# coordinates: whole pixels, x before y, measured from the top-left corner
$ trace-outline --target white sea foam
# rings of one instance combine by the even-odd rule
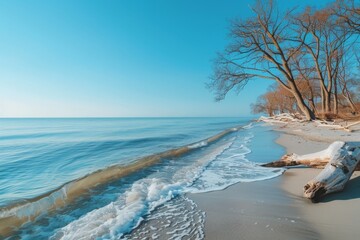
[[[205,212],[201,211],[194,202],[185,196],[181,196],[171,201],[169,201],[155,209],[150,215],[146,216],[146,218],[139,228],[135,229],[129,234],[124,236],[124,239],[148,239],[150,235],[152,239],[190,239],[199,240],[204,238],[204,234],[203,230],[205,218]]]
[[[190,164],[181,168],[174,174],[173,179],[176,181],[181,181],[186,182],[189,187],[197,178],[199,178],[202,173],[206,168],[206,166],[212,162],[227,149],[229,148],[234,140],[234,138],[233,137],[230,141],[216,148],[211,152],[197,159],[197,160]]]
[[[207,141],[202,141],[197,143],[196,143],[189,146],[188,147],[188,148],[193,149],[200,148],[208,145]]]
[[[242,127],[244,129],[250,129],[254,127],[253,123],[250,123]]]
[[[136,228],[143,219],[143,216],[150,213],[157,207],[171,199],[184,191],[185,187],[190,186],[203,170],[205,165],[213,160],[232,144],[228,142],[216,148],[211,153],[207,154],[193,162],[193,164],[185,166],[176,172],[170,180],[155,178],[146,178],[139,180],[132,185],[131,189],[127,191],[124,195],[119,197],[117,201],[111,203],[104,207],[92,211],[62,228],[51,237],[51,239],[94,239],[101,237],[108,239],[117,239],[127,233],[132,229]],[[192,229],[183,224],[182,229],[176,229],[176,234],[171,238],[176,239],[181,239],[181,237],[187,235]]]
[[[167,201],[179,192],[182,187],[180,183],[176,183],[170,184],[161,179],[144,179],[134,183],[131,189],[129,190],[115,202],[113,202],[102,208],[93,210],[82,217],[72,222],[58,231],[51,239],[95,239],[102,236],[112,239],[120,237],[131,229],[137,226],[141,221],[143,216],[148,213],[156,207]]]
[[[222,190],[233,184],[240,182],[247,182],[258,181],[273,178],[282,174],[283,170],[281,169],[266,168],[262,167],[257,164],[247,160],[246,155],[252,152],[247,146],[251,141],[254,136],[250,134],[248,137],[240,137],[234,141],[232,145],[213,161],[209,165],[193,185],[187,189],[188,192],[197,193]]]

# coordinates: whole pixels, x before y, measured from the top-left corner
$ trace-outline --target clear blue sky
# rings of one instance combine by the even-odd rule
[[[0,0],[0,117],[85,117],[172,116],[245,116],[250,114],[249,106],[258,96],[264,92],[269,84],[267,80],[251,82],[240,95],[231,94],[223,101],[218,103],[214,102],[214,97],[205,86],[212,69],[211,59],[226,46],[230,19],[250,16],[248,5],[254,1],[228,0],[141,0],[97,1],[90,0],[78,1],[34,1]],[[277,1],[283,7],[294,6],[301,4],[296,0]],[[301,1],[302,6],[315,3],[311,0]],[[322,5],[329,1],[318,1]]]

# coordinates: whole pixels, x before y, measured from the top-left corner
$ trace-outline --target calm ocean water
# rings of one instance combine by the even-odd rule
[[[175,239],[201,239],[204,215],[184,193],[220,190],[234,183],[267,179],[281,174],[281,169],[270,169],[259,167],[258,163],[271,161],[280,157],[284,150],[272,142],[277,135],[269,128],[257,123],[251,123],[249,118],[119,118],[97,119],[0,119],[0,219],[8,217],[26,219],[25,224],[11,235],[25,239],[140,239],[144,238]]]

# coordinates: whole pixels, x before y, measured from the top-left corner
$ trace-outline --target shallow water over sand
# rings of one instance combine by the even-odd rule
[[[11,234],[26,239],[40,238],[63,239],[116,239],[120,237],[133,239],[152,232],[152,239],[189,237],[201,239],[204,214],[191,201],[184,197],[184,193],[220,190],[238,182],[263,180],[277,176],[283,171],[276,169],[265,169],[256,164],[278,158],[283,151],[272,142],[275,136],[271,130],[258,124],[250,124],[249,119],[215,118],[187,118],[161,119],[54,119],[2,120],[0,140],[0,145],[5,150],[0,153],[3,158],[1,165],[9,174],[0,176],[1,185],[0,194],[2,198],[0,216],[21,214],[26,217],[37,211],[36,217]],[[27,203],[24,199],[38,196],[52,190],[56,191],[45,198],[35,199]],[[42,209],[46,204],[50,205],[57,201],[56,208]],[[168,227],[159,227],[159,223],[169,220]],[[174,211],[182,208],[182,212]],[[19,204],[14,209],[14,203]],[[191,224],[192,221],[200,224]]]

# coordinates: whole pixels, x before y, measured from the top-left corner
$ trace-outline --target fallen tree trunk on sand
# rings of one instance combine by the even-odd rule
[[[263,164],[260,166],[269,167],[284,167],[301,166],[299,165],[307,166],[312,168],[316,168],[323,169],[329,163],[331,156],[335,155],[343,146],[346,143],[338,141],[332,143],[328,148],[322,151],[310,154],[302,155],[298,155],[294,153],[284,155],[281,160]],[[355,170],[360,170],[360,165],[357,165]],[[349,143],[354,144],[360,147],[360,142],[358,143]]]
[[[296,154],[286,155],[279,161],[263,165],[269,167],[295,166],[296,165],[305,165],[313,167],[321,167],[325,166],[318,176],[308,182],[304,187],[304,197],[311,199],[313,202],[317,202],[325,195],[333,192],[342,191],[360,161],[360,142],[334,142],[326,149],[316,153],[304,155],[301,156]]]
[[[331,157],[328,163],[318,176],[308,182],[304,187],[304,197],[311,199],[313,202],[317,202],[325,195],[333,192],[337,192],[343,190],[346,184],[350,178],[358,164],[360,160],[360,144],[353,142],[347,142],[349,143],[344,143],[342,147]]]

